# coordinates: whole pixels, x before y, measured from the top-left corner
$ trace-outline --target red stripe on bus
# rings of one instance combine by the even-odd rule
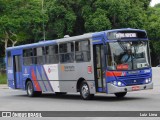
[[[115,72],[106,72],[106,76],[111,76],[109,77],[114,76],[121,76],[122,74],[122,72],[118,72],[114,71]]]
[[[122,76],[122,72],[113,72],[115,76]]]
[[[33,69],[32,69],[31,73],[33,82],[36,88],[36,91],[41,91],[41,89],[38,82],[36,78],[36,76]]]
[[[106,72],[106,76],[114,76],[113,72]]]

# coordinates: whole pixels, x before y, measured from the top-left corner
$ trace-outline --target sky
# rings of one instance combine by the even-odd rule
[[[160,3],[160,0],[151,0],[150,6],[151,4],[152,8],[155,4]]]

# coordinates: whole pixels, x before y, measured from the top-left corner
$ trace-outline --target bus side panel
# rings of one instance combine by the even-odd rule
[[[22,80],[23,78],[23,84],[22,82],[23,86],[24,91],[26,88],[26,81],[27,79],[32,80],[31,76],[31,72],[30,69],[31,71],[31,66],[23,66],[22,73],[22,77],[23,75]]]
[[[76,89],[78,79],[81,78],[85,79],[89,85],[90,89],[91,94],[92,93],[95,93],[95,88],[94,73],[93,66],[92,62],[83,62],[79,63],[75,63],[63,64],[59,65],[59,70],[60,84],[59,82],[60,86],[60,91],[66,92],[64,91],[73,92],[77,92],[77,87]],[[92,70],[88,71],[88,67],[91,67]]]
[[[26,87],[26,80],[28,79],[32,81],[34,87],[34,91],[42,91],[42,90],[40,86],[40,85],[39,81],[41,81],[37,79],[36,66],[34,65],[30,65],[32,66],[24,66],[23,71],[23,89],[27,88]]]
[[[95,93],[95,88],[94,75],[94,71],[91,72],[93,73],[88,73],[88,66],[94,66],[90,63],[92,62],[85,62],[81,63],[74,63],[60,64],[56,64],[44,65],[44,69],[47,77],[49,81],[54,92],[77,92],[76,85],[77,87],[77,82],[79,78],[84,78],[87,82],[89,84],[90,90],[91,93]]]
[[[42,77],[43,81],[45,78],[45,83],[47,90],[47,91],[52,92],[61,92],[60,90],[59,83],[60,83],[59,79],[60,81],[59,77],[59,73],[58,64],[51,64],[47,65],[43,65]]]
[[[53,89],[52,89],[50,81],[48,79],[48,75],[47,77],[46,73],[44,69],[44,65],[37,65],[36,67],[36,71],[37,79],[42,91],[45,92],[53,92]],[[55,76],[54,74],[53,76]]]
[[[8,87],[15,89],[14,80],[13,68],[11,67],[7,67],[7,77],[8,83]]]
[[[26,80],[28,79],[32,80],[32,81],[34,88],[35,91],[49,92],[53,92],[53,90],[51,86],[51,82],[50,84],[51,81],[48,80],[48,75],[47,77],[46,72],[43,65],[34,65],[30,66],[24,66],[23,73],[23,87],[25,90],[26,84]]]

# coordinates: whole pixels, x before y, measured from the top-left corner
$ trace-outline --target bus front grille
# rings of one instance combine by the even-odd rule
[[[143,74],[133,75],[119,76],[118,75],[117,80],[119,80],[125,83],[127,85],[125,86],[134,85],[143,84],[145,79],[151,77],[150,73],[146,73],[148,74]]]

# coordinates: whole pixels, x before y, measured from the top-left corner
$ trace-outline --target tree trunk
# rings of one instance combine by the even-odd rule
[[[11,34],[11,38],[12,36],[16,37],[16,40],[12,40],[10,37],[9,39],[12,43],[12,47],[14,47],[17,42],[17,35],[11,31],[8,32]]]
[[[18,41],[12,41],[12,47],[14,47],[17,42]]]
[[[5,54],[6,56],[6,51],[8,44],[9,36],[7,31],[5,31],[5,36],[4,40],[5,46]]]
[[[5,41],[5,52],[8,45],[8,39],[5,39],[4,43]]]

